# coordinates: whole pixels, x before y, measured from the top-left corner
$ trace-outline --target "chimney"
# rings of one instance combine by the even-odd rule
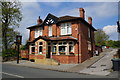
[[[42,22],[42,18],[41,20],[39,15],[37,22],[39,24],[43,23]]]
[[[85,13],[84,9],[83,8],[79,8],[80,16],[81,18],[85,19],[84,13]]]
[[[92,24],[92,17],[88,17],[88,22],[91,26]]]

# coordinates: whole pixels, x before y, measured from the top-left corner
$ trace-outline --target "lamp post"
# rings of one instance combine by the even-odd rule
[[[16,38],[16,42],[18,51],[17,58],[17,64],[19,64],[19,45],[21,45],[22,37],[21,35],[17,35]]]
[[[118,41],[120,41],[120,20],[118,22],[117,20],[118,29],[117,27],[118,35]]]

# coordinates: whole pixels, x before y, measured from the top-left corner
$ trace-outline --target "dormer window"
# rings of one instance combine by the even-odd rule
[[[61,35],[65,35],[72,34],[71,23],[62,23],[61,26]]]

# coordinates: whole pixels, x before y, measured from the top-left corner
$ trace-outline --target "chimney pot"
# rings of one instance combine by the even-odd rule
[[[39,15],[37,22],[39,24],[43,23],[42,22],[42,18],[41,20]]]
[[[88,22],[91,26],[92,24],[92,17],[88,17]]]
[[[85,13],[84,9],[83,8],[79,8],[80,16],[81,18],[85,19],[84,13]]]

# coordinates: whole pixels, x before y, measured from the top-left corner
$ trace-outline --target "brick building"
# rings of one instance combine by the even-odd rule
[[[30,30],[29,39],[28,44],[29,42],[29,59],[34,59],[36,63],[37,62],[40,63],[45,62],[49,59],[51,59],[57,62],[64,64],[68,64],[72,63],[73,64],[80,63],[88,59],[93,56],[93,52],[95,51],[94,31],[96,31],[96,30],[92,25],[92,18],[90,17],[88,17],[88,21],[89,22],[85,21],[85,12],[83,8],[81,8],[79,9],[80,13],[80,17],[66,16],[57,17],[51,14],[48,14],[44,21],[41,20],[40,17],[38,18],[37,23],[39,24],[26,28]]]

